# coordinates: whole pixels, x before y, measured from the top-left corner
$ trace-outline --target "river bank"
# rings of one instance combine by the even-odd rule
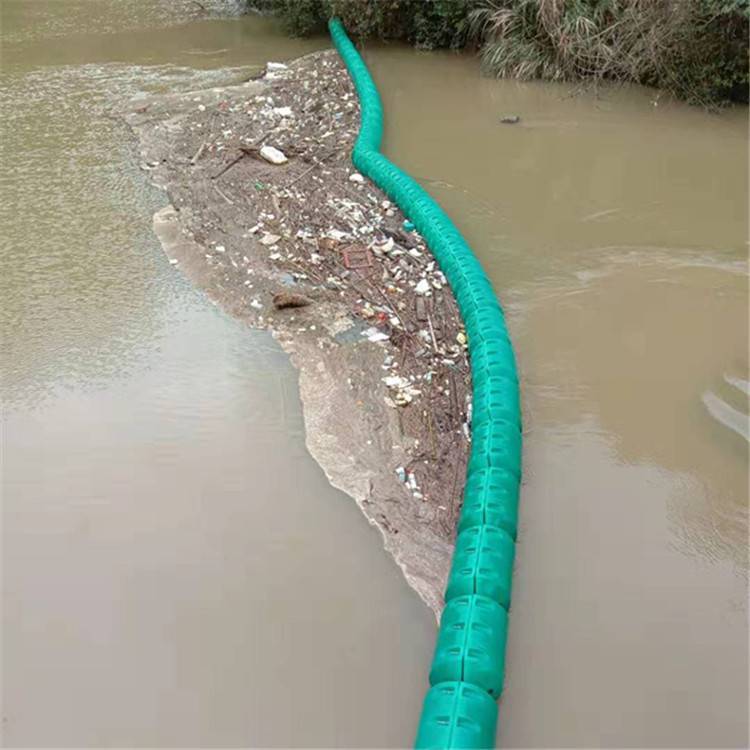
[[[352,168],[349,156],[359,125],[359,105],[347,73],[333,51],[310,54],[286,65],[271,62],[259,78],[235,86],[137,99],[125,119],[139,137],[143,166],[153,183],[166,191],[171,204],[154,215],[154,228],[169,259],[223,309],[254,327],[269,328],[299,369],[308,448],[333,485],[353,497],[413,587],[437,616],[440,612],[470,440],[470,379],[465,337],[454,298],[427,247],[395,205]]]

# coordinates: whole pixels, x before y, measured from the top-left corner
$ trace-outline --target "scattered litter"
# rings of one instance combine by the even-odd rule
[[[188,101],[189,114],[169,136],[170,144],[179,143],[184,159],[159,161],[172,169],[186,164],[187,189],[199,197],[209,191],[204,205],[181,196],[181,216],[205,251],[205,263],[218,292],[234,310],[241,304],[257,325],[272,321],[279,339],[296,345],[303,355],[319,352],[323,361],[334,349],[349,360],[339,384],[348,403],[376,430],[369,433],[376,451],[393,449],[395,472],[402,489],[396,500],[407,515],[416,507],[425,511],[419,522],[446,539],[453,538],[468,445],[471,421],[470,384],[466,334],[446,280],[413,222],[351,163],[350,154],[357,135],[360,109],[351,82],[333,53],[318,53],[290,64],[269,63],[259,89],[202,98],[204,114],[196,109],[202,101]],[[371,493],[374,508],[384,507],[388,524],[399,516],[388,515],[377,480]],[[378,343],[378,347],[356,347],[361,342]]]
[[[519,115],[506,115],[500,118],[500,122],[503,124],[516,124],[521,121]]]
[[[386,386],[392,393],[393,397],[392,400],[398,406],[404,406],[410,404],[416,396],[421,395],[421,390],[417,389],[411,381],[407,378],[395,375],[390,375],[383,378],[382,379]]]

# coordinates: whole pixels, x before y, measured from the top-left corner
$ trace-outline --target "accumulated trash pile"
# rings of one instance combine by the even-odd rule
[[[438,612],[460,505],[470,437],[470,376],[465,337],[455,301],[429,249],[400,210],[351,166],[350,154],[359,124],[359,103],[345,70],[334,53],[321,51],[288,64],[268,63],[262,74],[245,83],[205,91],[147,97],[134,101],[125,117],[140,139],[143,166],[154,183],[166,190],[172,205],[156,214],[155,227],[170,260],[226,310],[257,327],[269,327],[300,370],[300,384],[309,449],[334,484],[354,497],[368,518],[382,531],[387,547],[426,602]]]

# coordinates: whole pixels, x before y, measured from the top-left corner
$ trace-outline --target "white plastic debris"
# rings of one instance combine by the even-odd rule
[[[332,229],[327,232],[326,237],[333,239],[340,242],[346,239],[349,235],[346,233],[336,229]]]
[[[395,375],[389,375],[381,379],[393,394],[393,401],[396,406],[404,406],[410,404],[415,397],[420,395],[421,391],[415,387],[409,379]]]
[[[372,327],[362,332],[362,336],[364,336],[371,342],[376,342],[374,343],[385,341],[389,339],[389,335],[374,327]]]
[[[398,376],[387,376],[382,379],[386,386],[390,388],[396,388],[409,386],[410,382],[405,378]]]
[[[260,302],[257,298],[254,298],[250,303],[251,306],[256,309],[260,309],[262,308],[262,304]]]
[[[273,72],[285,70],[289,67],[287,65],[279,62],[274,62],[268,61],[265,68],[269,71],[275,71]]]
[[[278,243],[281,238],[277,235],[270,233],[266,232],[260,240],[260,243],[266,246],[272,246]]]
[[[270,163],[277,165],[286,163],[288,160],[284,153],[275,147],[266,145],[261,148],[260,153],[261,157]]]
[[[349,181],[355,183],[360,183],[358,184],[364,183],[364,177],[360,174],[356,172],[353,172],[349,177]]]
[[[293,116],[293,112],[290,106],[285,106],[283,107],[277,107],[273,109],[274,114],[284,118],[288,118]]]
[[[380,256],[389,254],[392,250],[394,246],[394,241],[390,237],[381,242],[375,241],[371,243],[370,248],[376,255]]]
[[[425,279],[420,279],[420,281],[416,284],[415,291],[417,294],[424,295],[429,295],[431,292],[431,286],[429,282]]]

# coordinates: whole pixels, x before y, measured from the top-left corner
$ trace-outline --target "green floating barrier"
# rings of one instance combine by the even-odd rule
[[[493,425],[483,430],[477,439],[476,448],[472,453],[466,484],[470,493],[473,489],[473,475],[492,469],[503,469],[511,474],[518,484],[518,474],[512,470],[513,463],[520,451],[520,438],[513,439],[510,433],[521,435],[514,426],[501,425]],[[514,539],[515,534],[500,523],[499,528],[505,528]],[[508,509],[517,517],[517,499],[516,507]],[[465,500],[472,501],[465,489]],[[517,492],[510,497],[517,498]],[[488,498],[495,501],[502,498]],[[493,492],[492,487],[487,490]]]
[[[447,682],[435,685],[426,694],[422,714],[422,718],[415,743],[415,747],[421,750],[440,750],[444,748],[490,748],[494,746],[494,741],[498,714],[497,705],[487,692],[471,684],[463,682]]]
[[[465,681],[484,689],[496,699],[500,695],[504,674],[504,653],[507,634],[507,611],[498,603],[481,595],[470,595],[450,599],[443,611],[430,676],[430,685],[448,681]]]
[[[430,677],[431,688],[427,694],[415,745],[420,748],[485,748],[493,746],[498,712],[494,700],[502,690],[507,619],[512,577],[513,543],[517,533],[519,484],[521,473],[521,421],[516,362],[502,311],[486,274],[458,230],[436,201],[412,178],[379,152],[383,130],[383,111],[377,89],[365,65],[337,18],[329,22],[331,37],[352,78],[361,106],[360,130],[351,157],[357,170],[374,181],[401,209],[407,218],[404,227],[419,232],[431,249],[454,294],[466,329],[473,382],[472,443],[453,565]]]
[[[464,530],[457,537],[451,572],[449,578],[445,596],[447,602],[457,597],[475,594],[479,594],[495,601],[507,610],[510,603],[512,573],[514,554],[514,541],[506,530],[488,525],[479,525]]]
[[[496,445],[498,449],[506,450],[514,455],[514,461],[519,460],[521,447],[521,434],[519,425],[510,418],[498,417],[472,424],[472,432],[473,452],[484,452],[493,450]]]
[[[464,498],[458,525],[459,536],[466,529],[486,524],[503,529],[515,540],[517,534],[519,481],[517,475],[501,467],[486,467],[469,473],[464,490]]]

